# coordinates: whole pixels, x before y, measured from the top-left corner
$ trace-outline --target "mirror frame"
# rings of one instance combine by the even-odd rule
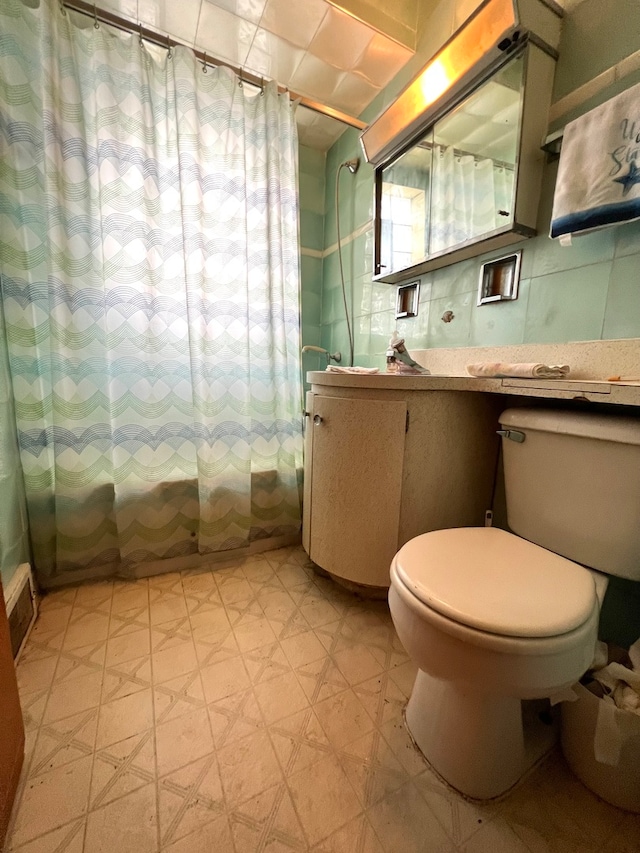
[[[520,48],[494,62],[480,79],[461,91],[436,118],[432,117],[414,133],[400,151],[376,166],[374,177],[374,281],[394,283],[497,249],[506,247],[536,234],[536,224],[545,154],[540,147],[546,133],[556,59],[534,41],[528,38]],[[402,269],[385,273],[381,268],[382,204],[382,171],[405,153],[441,119],[447,115],[516,56],[524,54],[523,103],[520,122],[517,163],[515,175],[515,203],[512,223],[427,257],[418,263]]]

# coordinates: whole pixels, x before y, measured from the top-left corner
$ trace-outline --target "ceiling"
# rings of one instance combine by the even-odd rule
[[[178,0],[98,0],[97,6],[157,31],[267,79],[275,79],[295,92],[357,117],[413,55],[413,51],[368,25],[335,7],[326,0]],[[346,129],[346,125],[300,107],[297,114],[300,143],[326,151]]]
[[[274,79],[292,91],[355,117],[359,115],[415,54],[410,45],[417,44],[420,24],[427,34],[431,31],[429,9],[441,9],[438,0],[98,0],[97,6],[156,31],[266,79]],[[305,108],[298,108],[297,119],[300,142],[312,148],[327,151],[346,129],[346,125]],[[453,23],[458,27],[482,0],[456,0],[450,4],[455,11]],[[569,12],[585,0],[559,0],[559,4]],[[353,15],[333,4],[351,8]]]

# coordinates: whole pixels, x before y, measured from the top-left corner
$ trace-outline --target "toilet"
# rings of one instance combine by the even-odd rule
[[[434,770],[459,792],[475,799],[491,799],[508,791],[533,763],[522,719],[522,700],[552,697],[574,684],[592,664],[598,627],[599,609],[610,575],[640,581],[640,419],[549,409],[513,408],[500,415],[509,532],[495,527],[444,529],[417,536],[401,548],[392,561],[389,605],[396,632],[419,670],[406,711],[406,724],[415,742]]]

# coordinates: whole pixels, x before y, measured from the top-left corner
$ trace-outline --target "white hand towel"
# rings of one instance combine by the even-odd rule
[[[564,132],[554,199],[550,236],[555,237],[587,231],[640,217],[640,125],[638,107],[640,100],[640,84],[637,84],[567,125]]]
[[[372,368],[353,366],[354,367],[346,366],[344,367],[331,365],[326,368],[326,372],[346,374],[377,374],[380,372],[379,368]]]
[[[467,365],[467,370],[470,375],[477,377],[492,377],[501,378],[510,377],[556,379],[563,379],[570,373],[569,365],[547,365],[540,363],[509,363],[497,362],[495,363],[476,363]]]

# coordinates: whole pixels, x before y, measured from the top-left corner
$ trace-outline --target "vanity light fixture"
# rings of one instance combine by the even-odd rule
[[[434,122],[479,83],[492,65],[524,43],[528,39],[556,59],[560,33],[559,21],[563,11],[554,3],[541,0],[485,0],[464,24],[449,40],[396,99],[361,135],[361,142],[367,161],[376,165],[389,161],[405,148],[421,129]]]
[[[538,210],[544,162],[539,142],[547,130],[562,12],[553,0],[485,0],[388,108],[359,137],[368,161],[374,165],[374,241],[373,280],[396,284],[473,257],[501,250],[537,234]],[[493,168],[497,189],[481,217],[457,217],[453,224],[447,198],[451,172],[466,174],[473,161],[480,175]],[[475,194],[478,181],[464,179],[469,195]]]

